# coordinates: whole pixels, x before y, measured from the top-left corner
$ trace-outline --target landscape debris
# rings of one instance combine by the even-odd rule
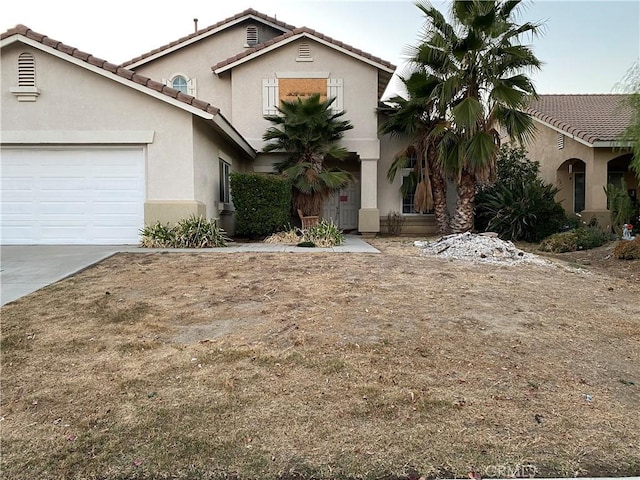
[[[478,234],[467,233],[446,235],[435,241],[415,241],[414,246],[421,248],[421,254],[430,255],[446,258],[489,263],[511,264],[522,263],[530,263],[542,265],[553,265],[549,261],[534,254],[528,253],[516,248],[512,242],[499,239],[497,234],[491,232]]]

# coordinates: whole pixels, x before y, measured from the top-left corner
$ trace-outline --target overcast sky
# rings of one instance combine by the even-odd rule
[[[199,18],[199,28],[203,28],[251,7],[297,27],[306,26],[394,63],[401,73],[405,60],[404,52],[407,46],[417,44],[424,20],[413,1],[333,0],[195,0],[168,3],[131,0],[111,0],[107,2],[92,2],[73,0],[32,0],[26,3],[16,1],[4,2],[0,10],[0,29],[4,31],[20,23],[38,32],[114,63],[123,62],[193,32],[193,18]],[[640,2],[636,0],[607,1],[563,0],[539,0],[526,2],[519,21],[545,21],[545,35],[533,40],[534,52],[545,63],[542,72],[532,75],[539,93],[610,93],[640,55]],[[446,12],[448,3],[434,0],[433,5]]]

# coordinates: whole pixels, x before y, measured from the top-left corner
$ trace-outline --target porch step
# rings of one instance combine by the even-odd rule
[[[426,214],[422,215],[401,215],[398,220],[392,219],[390,224],[388,215],[380,218],[380,225],[381,233],[390,234],[397,234],[406,236],[423,235],[436,235],[438,231],[435,215],[431,214]]]

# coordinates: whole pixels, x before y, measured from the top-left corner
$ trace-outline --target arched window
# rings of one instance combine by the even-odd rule
[[[189,89],[188,82],[186,78],[180,75],[177,75],[172,79],[171,84],[172,88],[173,88],[182,92],[183,93],[187,94],[189,93]]]
[[[246,45],[249,46],[253,46],[258,44],[258,30],[256,26],[254,25],[250,25],[247,27],[246,34]]]

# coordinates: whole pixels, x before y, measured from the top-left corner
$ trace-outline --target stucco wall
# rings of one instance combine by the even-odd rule
[[[218,168],[217,159],[218,145],[229,145],[203,120],[198,120],[194,127],[194,115],[176,106],[105,77],[40,50],[19,44],[2,48],[2,86],[1,91],[3,140],[10,131],[12,138],[25,138],[26,145],[41,143],[52,135],[67,138],[87,138],[81,134],[92,133],[93,138],[106,138],[112,146],[132,132],[151,132],[152,143],[146,143],[146,203],[152,206],[147,221],[170,221],[186,212],[203,213],[213,217],[217,212],[212,184],[217,187]],[[19,102],[9,89],[17,85],[17,56],[23,52],[30,52],[35,56],[37,86],[41,92],[36,102]],[[174,212],[165,216],[162,205],[174,205],[164,212]],[[94,144],[100,144],[102,140],[94,140]]]
[[[134,68],[136,72],[159,81],[168,80],[175,75],[180,74],[196,79],[196,89],[195,96],[218,107],[229,121],[233,123],[233,114],[231,102],[231,84],[229,76],[218,77],[212,72],[211,67],[219,62],[245,51],[246,35],[246,29],[248,25],[253,24],[259,27],[259,40],[270,38],[282,34],[279,30],[250,21],[246,21],[214,34],[195,43],[160,57],[150,62]]]
[[[260,150],[263,144],[262,135],[270,125],[263,117],[262,82],[263,78],[277,78],[278,74],[289,73],[309,74],[309,72],[328,73],[330,78],[343,80],[343,88],[345,117],[354,125],[354,129],[346,132],[345,143],[362,155],[361,150],[367,150],[366,158],[377,158],[378,149],[376,117],[374,113],[377,103],[377,72],[376,68],[314,41],[307,39],[303,40],[311,46],[312,63],[296,61],[301,40],[293,42],[236,67],[230,72],[223,73],[222,77],[230,76],[232,84],[232,105],[234,125],[255,148]]]

